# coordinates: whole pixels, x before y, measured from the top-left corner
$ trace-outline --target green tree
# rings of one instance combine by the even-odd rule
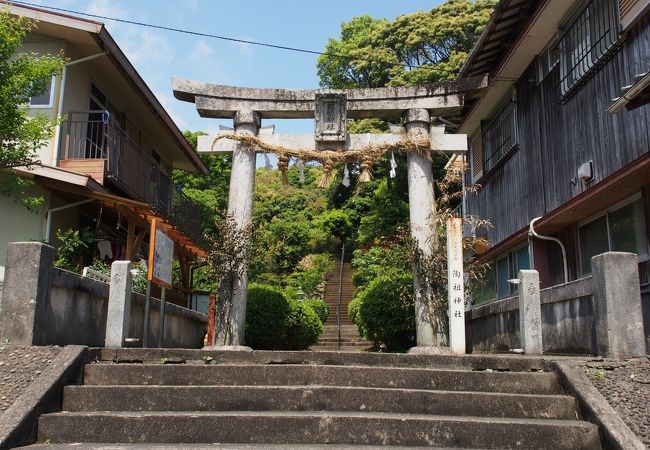
[[[232,154],[218,153],[212,154],[201,154],[200,158],[209,170],[209,175],[197,174],[177,169],[173,173],[173,180],[176,185],[180,185],[187,196],[202,208],[202,219],[203,229],[215,231],[214,225],[218,217],[223,217],[227,209],[229,187],[232,158]],[[196,152],[197,146],[197,137],[206,133],[200,132],[184,131],[184,136]]]
[[[55,122],[43,115],[30,115],[27,107],[30,97],[42,94],[53,76],[60,73],[65,62],[61,55],[41,55],[21,52],[20,48],[23,38],[36,26],[36,22],[27,18],[11,16],[9,10],[5,9],[0,12],[0,170],[20,166],[28,166],[36,163],[37,150],[51,138]],[[3,176],[0,185],[0,193],[14,197],[21,203],[29,208],[36,208],[42,200],[26,196],[26,190],[30,183],[26,180],[10,172]]]
[[[484,27],[495,4],[494,0],[450,0],[428,11],[421,11],[400,16],[391,22],[384,19],[374,19],[368,16],[357,17],[341,25],[341,38],[328,40],[325,50],[325,54],[319,57],[317,64],[318,74],[322,86],[334,88],[373,87],[396,86],[438,82],[456,78],[466,58]]]

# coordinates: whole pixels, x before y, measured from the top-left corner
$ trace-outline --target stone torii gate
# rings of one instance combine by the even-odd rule
[[[463,107],[465,93],[483,88],[487,84],[484,76],[454,82],[408,87],[337,90],[290,90],[234,87],[173,78],[174,96],[179,100],[195,103],[199,116],[215,118],[233,118],[235,135],[254,136],[265,144],[292,149],[325,150],[339,149],[343,150],[362,149],[370,146],[392,144],[407,139],[415,141],[429,140],[432,150],[461,154],[467,150],[467,135],[444,135],[444,125],[431,126],[431,118],[457,116]],[[227,139],[216,140],[216,136],[201,136],[199,140],[199,152],[233,152],[233,159],[230,184],[228,212],[240,228],[251,224],[256,164],[256,153],[248,149],[244,143]],[[417,152],[407,152],[410,222],[412,235],[425,253],[430,253],[432,244],[436,238],[434,229],[435,207],[431,161]],[[246,274],[234,290],[230,321],[231,339],[220,344],[238,346],[244,344],[244,331],[248,280]],[[260,133],[261,119],[315,118],[315,135],[276,135],[266,130]],[[422,347],[440,345],[444,335],[444,329],[436,337],[415,279],[417,346]],[[395,122],[403,121],[404,127],[391,127],[392,134],[377,134],[347,135],[346,119],[377,118]]]

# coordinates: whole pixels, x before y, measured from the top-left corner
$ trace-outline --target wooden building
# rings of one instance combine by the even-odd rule
[[[650,0],[501,0],[462,71],[462,78],[489,72],[489,87],[464,112],[458,131],[470,135],[467,182],[481,185],[478,194],[466,197],[466,212],[489,220],[494,227],[486,231],[491,246],[479,258],[492,264],[490,274],[474,295],[474,301],[479,303],[514,295],[517,287],[506,280],[516,277],[519,269],[533,268],[540,272],[542,288],[578,279],[591,273],[591,257],[606,251],[624,251],[638,254],[641,289],[647,325],[650,312],[650,284],[648,241],[650,202]],[[529,236],[530,222],[538,218],[533,227],[536,233],[557,239],[553,241]]]
[[[58,247],[57,230],[91,229],[95,245],[81,263],[86,266],[95,258],[109,264],[115,260],[137,260],[142,256],[146,257],[152,218],[175,243],[175,258],[179,259],[182,280],[169,292],[168,301],[186,306],[191,292],[189,264],[205,254],[201,228],[201,210],[172,180],[173,168],[206,174],[207,168],[102,23],[28,6],[0,0],[0,10],[6,10],[14,17],[25,17],[35,21],[35,26],[23,40],[20,51],[38,54],[63,54],[68,60],[61,75],[53,77],[42,95],[29,99],[29,116],[44,115],[53,119],[63,119],[51,140],[36,152],[39,164],[13,169],[21,176],[35,180],[33,194],[44,198],[44,207],[34,213],[19,205],[11,198],[0,195],[0,292],[4,275],[6,248],[10,242],[40,240]]]

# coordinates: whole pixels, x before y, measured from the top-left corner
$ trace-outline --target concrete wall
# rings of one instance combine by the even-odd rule
[[[104,283],[86,278],[54,267],[53,272],[50,299],[47,306],[43,340],[38,345],[63,345],[80,344],[92,346],[104,346],[108,303],[109,285]],[[199,313],[167,303],[165,325],[165,346],[177,348],[199,348],[203,346],[204,333],[207,328],[207,317]],[[142,340],[145,295],[134,293],[132,299],[130,337]],[[152,299],[148,339],[151,346],[158,346],[158,335],[160,304],[159,299]]]
[[[560,353],[602,355],[614,352],[609,341],[615,336],[625,336],[625,340],[634,341],[640,324],[642,320],[640,310],[635,312],[635,317],[624,323],[618,323],[609,317],[607,322],[603,322],[603,311],[621,309],[616,299],[597,300],[594,291],[593,277],[589,276],[572,282],[541,290],[542,333],[544,353]],[[498,351],[507,351],[514,348],[520,348],[518,297],[511,297],[475,307],[466,313],[467,352]],[[600,301],[605,305],[598,310],[596,301]],[[598,336],[598,329],[610,336]],[[627,326],[633,326],[635,330],[627,330]],[[645,329],[650,328],[646,322]],[[646,354],[650,348],[645,347]]]
[[[15,344],[40,345],[67,345],[76,344],[92,346],[103,346],[105,337],[109,290],[108,284],[85,278],[77,274],[51,267],[55,254],[52,247],[38,243],[12,243],[8,252],[8,268],[4,294],[0,302],[0,339],[8,339]],[[165,347],[198,348],[203,347],[203,339],[207,326],[207,316],[172,304],[166,304]],[[130,337],[142,339],[144,296],[140,294],[132,294]],[[151,346],[158,346],[158,336],[160,301],[152,299],[149,328],[149,342]]]
[[[541,290],[541,302],[543,345],[544,351],[548,353],[563,353],[594,354],[598,353],[594,327],[594,308],[591,276],[569,283]],[[511,297],[476,307],[466,313],[466,328],[467,348],[469,352],[500,350],[508,350],[512,348],[520,348],[518,298]]]

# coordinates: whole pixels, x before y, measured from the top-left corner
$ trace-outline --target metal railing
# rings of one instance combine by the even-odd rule
[[[516,104],[512,101],[502,110],[499,113],[485,129],[483,136],[483,144],[485,157],[484,168],[484,174],[496,167],[502,160],[518,147],[518,135],[516,115],[517,115]]]
[[[561,93],[563,97],[569,94],[582,83],[598,64],[604,61],[605,57],[615,45],[618,38],[618,19],[617,8],[613,0],[592,0],[566,29],[559,40],[560,60],[560,79]]]
[[[150,204],[154,210],[170,220],[181,230],[197,242],[202,242],[201,227],[201,208],[193,203],[183,192],[181,188],[174,185],[171,178],[152,157],[144,153],[141,149],[117,123],[112,120],[108,111],[74,111],[69,113],[65,149],[64,160],[86,160],[101,159],[106,161],[106,170],[105,177],[118,188],[133,198]]]

